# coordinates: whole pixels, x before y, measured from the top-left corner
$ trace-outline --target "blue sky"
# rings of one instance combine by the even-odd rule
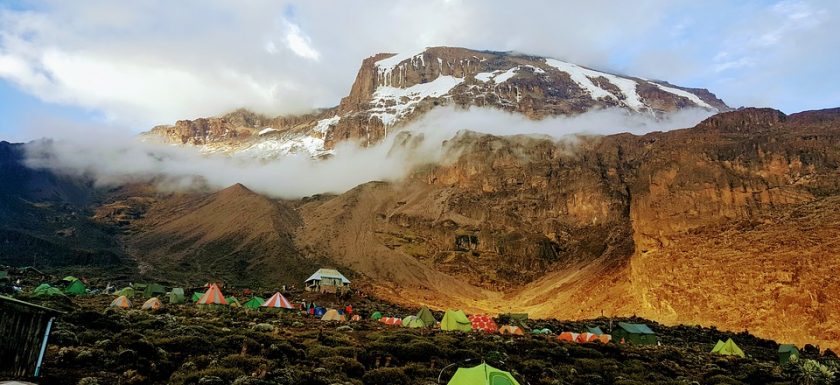
[[[335,105],[349,90],[361,60],[377,52],[398,52],[427,46],[446,45],[495,50],[511,50],[560,58],[599,69],[664,80],[683,86],[708,88],[731,106],[771,106],[787,112],[840,106],[840,75],[835,67],[840,61],[840,2],[829,0],[738,1],[718,0],[703,1],[651,0],[621,3],[597,0],[580,3],[553,1],[474,1],[464,0],[327,2],[254,0],[245,3],[211,0],[121,2],[90,0],[76,2],[31,0],[0,2],[0,139],[29,140],[50,132],[50,127],[97,125],[134,132],[179,119],[219,114],[242,106],[268,114],[300,113],[312,108]]]

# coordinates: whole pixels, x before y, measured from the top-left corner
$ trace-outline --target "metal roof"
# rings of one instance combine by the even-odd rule
[[[343,284],[348,284],[351,282],[347,278],[342,275],[338,270],[332,269],[321,268],[308,278],[305,282],[309,282],[313,280],[321,280],[324,278],[332,278],[341,279]]]
[[[620,322],[618,324],[621,328],[630,333],[637,334],[655,334],[647,325],[643,324],[636,324]]]
[[[19,305],[35,309],[49,313],[59,314],[63,314],[64,312],[46,307],[40,305],[34,304],[16,299],[11,297],[0,295],[0,301],[7,302],[15,305]]]

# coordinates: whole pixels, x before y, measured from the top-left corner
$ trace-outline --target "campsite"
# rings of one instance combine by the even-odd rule
[[[468,315],[458,309],[404,308],[358,293],[343,303],[336,292],[301,290],[253,290],[212,283],[194,289],[174,288],[152,283],[113,288],[113,293],[97,292],[95,279],[81,292],[82,279],[74,279],[22,288],[16,298],[61,312],[52,327],[38,383],[49,384],[439,384],[466,385],[478,383],[497,384],[770,384],[827,383],[802,381],[840,368],[833,351],[812,346],[797,347],[755,337],[746,332],[734,333],[693,326],[668,327],[640,318],[602,318],[573,322],[550,319],[528,319],[526,314]]]

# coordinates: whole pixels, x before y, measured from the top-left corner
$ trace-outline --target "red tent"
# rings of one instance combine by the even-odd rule
[[[486,315],[472,315],[468,317],[472,325],[472,330],[478,330],[493,333],[497,332],[498,327],[494,320],[490,317]]]
[[[202,305],[228,305],[227,301],[221,291],[216,284],[211,284],[209,288],[201,297],[195,304]]]
[[[578,333],[568,332],[564,332],[557,336],[558,341],[575,342],[577,341]]]
[[[264,302],[261,306],[264,307],[275,308],[294,309],[294,307],[280,292],[276,292],[273,296]]]

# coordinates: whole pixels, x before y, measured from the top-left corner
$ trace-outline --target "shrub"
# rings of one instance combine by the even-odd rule
[[[295,347],[287,341],[280,341],[273,343],[266,349],[265,354],[266,358],[270,359],[287,361],[300,359],[306,356],[305,355],[304,351]]]
[[[320,362],[323,367],[331,371],[344,373],[349,377],[356,378],[360,378],[365,374],[365,369],[363,365],[354,359],[345,357],[331,357],[327,358],[322,358]]]
[[[210,352],[213,346],[206,338],[189,335],[182,335],[174,337],[161,339],[154,342],[163,349],[170,353],[175,353],[190,356],[206,354]]]
[[[251,373],[257,370],[262,365],[267,365],[268,362],[260,357],[237,354],[233,354],[225,357],[221,360],[221,365],[225,367],[242,369],[245,373]]]
[[[409,377],[404,372],[402,368],[380,368],[369,371],[363,375],[362,380],[365,384],[372,385],[405,385],[409,383]]]

